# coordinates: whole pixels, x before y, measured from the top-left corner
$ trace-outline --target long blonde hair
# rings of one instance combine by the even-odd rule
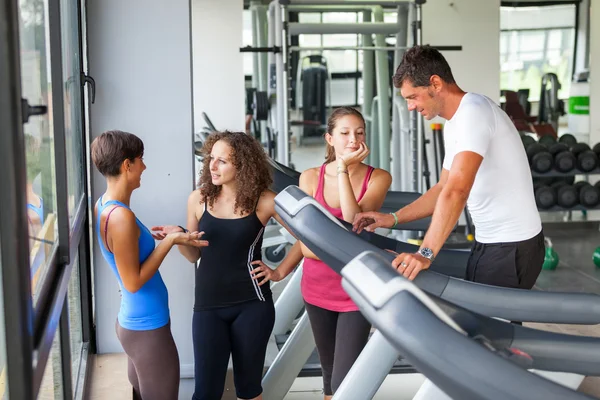
[[[350,115],[353,115],[361,119],[363,126],[367,127],[363,115],[359,111],[352,107],[347,106],[343,106],[335,109],[330,116],[327,123],[327,130],[326,134],[328,133],[332,135],[337,123],[340,118]],[[336,157],[335,150],[333,146],[326,142],[326,149],[325,162],[328,163],[335,161]]]

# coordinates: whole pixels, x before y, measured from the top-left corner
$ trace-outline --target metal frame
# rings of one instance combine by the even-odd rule
[[[0,135],[0,167],[4,172],[1,177],[0,206],[4,211],[0,231],[3,295],[5,306],[6,358],[9,398],[32,399],[38,395],[56,331],[60,328],[60,354],[62,378],[62,396],[71,399],[76,388],[72,384],[69,319],[67,297],[68,289],[76,254],[79,250],[79,266],[81,270],[82,327],[85,350],[90,347],[86,342],[92,341],[91,288],[87,267],[90,259],[89,246],[87,195],[87,176],[83,176],[84,192],[78,202],[71,231],[69,216],[63,93],[61,21],[60,16],[60,0],[48,0],[48,10],[51,77],[54,84],[52,89],[54,144],[54,164],[56,180],[57,218],[58,233],[57,244],[48,258],[47,271],[34,312],[32,298],[30,276],[27,214],[25,193],[26,167],[22,116],[27,111],[22,109],[27,103],[21,103],[20,52],[18,27],[19,7],[17,0],[5,0],[0,5],[0,97],[0,130],[11,134]],[[81,2],[76,1],[79,39],[81,47]],[[87,365],[87,351],[81,353],[84,372]],[[87,163],[85,153],[83,162]],[[83,393],[84,387],[77,391]]]
[[[7,370],[9,399],[33,399],[32,374],[33,345],[32,330],[33,312],[30,279],[28,228],[26,217],[26,175],[25,151],[22,118],[24,110],[21,108],[20,67],[18,12],[19,6],[17,0],[5,0],[0,3],[0,133],[0,168],[3,172],[0,176],[0,206],[3,210],[0,228],[0,256],[2,267],[3,305],[11,304],[11,307],[4,307],[4,326],[6,350],[6,365],[11,365]]]

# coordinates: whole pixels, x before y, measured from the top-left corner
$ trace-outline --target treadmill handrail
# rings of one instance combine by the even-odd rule
[[[427,306],[412,293],[404,290],[412,284],[407,281],[403,288],[399,287],[382,307],[376,307],[372,302],[371,293],[385,291],[388,282],[376,279],[379,275],[377,269],[388,269],[387,260],[373,253],[369,254],[362,253],[341,270],[345,289],[361,310],[363,314],[406,359],[436,385],[451,397],[463,399],[475,398],[480,399],[515,399],[532,398],[534,391],[536,398],[553,399],[590,399],[591,397],[574,391],[527,371],[505,358],[501,357],[440,320],[434,311]],[[370,282],[376,286],[367,291],[348,282],[345,272],[350,267],[355,274],[362,269],[365,275],[371,274],[375,278]],[[369,259],[368,264],[362,261],[366,255]]]
[[[594,294],[545,292],[506,288],[463,281],[430,271],[422,271],[414,281],[417,286],[431,294],[480,314],[514,321],[555,323],[600,324],[600,296]],[[363,240],[356,234],[347,230],[315,200],[297,187],[287,188],[274,198],[276,211],[300,240],[323,261],[335,270],[340,271],[343,266],[363,251],[370,250],[378,253],[391,263],[394,255]],[[440,265],[444,262],[440,252],[435,262]]]
[[[273,175],[273,179],[272,190],[278,193],[282,191],[289,186],[298,186],[301,173],[270,158],[267,159],[272,167]],[[394,212],[417,199],[422,194],[415,192],[388,191],[381,207],[379,211],[383,213]],[[425,218],[397,225],[394,229],[397,230],[426,231],[430,224],[431,220],[430,216]]]

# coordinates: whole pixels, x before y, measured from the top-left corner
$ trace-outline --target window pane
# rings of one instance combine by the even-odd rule
[[[72,369],[72,382],[73,392],[76,393],[77,379],[81,362],[81,356],[83,340],[82,339],[82,324],[80,286],[79,261],[79,255],[76,255],[73,270],[69,284],[68,291],[68,300],[70,339],[71,355]]]
[[[44,374],[37,399],[40,400],[61,400],[65,397],[63,396],[62,373],[62,366],[60,348],[60,331],[57,329],[55,336],[48,358]]]
[[[68,206],[71,225],[73,224],[73,220],[76,209],[83,192],[83,174],[85,170],[82,160],[83,153],[82,140],[82,110],[81,87],[81,57],[79,45],[79,37],[77,0],[60,0],[61,16],[62,49],[64,104],[65,125],[68,196]]]
[[[303,34],[299,35],[299,45],[303,47],[317,47],[321,46],[321,35],[315,34]]]
[[[4,320],[3,316],[0,320],[0,370],[5,371],[6,369],[6,350],[5,331]],[[9,399],[8,380],[5,373],[0,386],[0,398],[4,400]],[[2,290],[3,286],[2,279],[2,272],[1,257],[0,259],[0,310],[4,310],[3,299],[3,294]]]
[[[47,262],[57,239],[56,208],[56,196],[54,162],[54,138],[52,124],[51,78],[49,68],[49,49],[48,45],[46,16],[47,0],[32,2],[20,2],[20,36],[22,87],[22,95],[32,105],[47,105],[48,111],[45,115],[33,117],[24,126],[27,169],[27,209],[29,225],[29,236],[31,275],[34,304],[46,272]]]
[[[316,12],[308,13],[304,12],[298,14],[299,22],[302,23],[317,23],[321,22],[321,14],[319,13],[314,13]]]
[[[357,19],[357,14],[352,12],[324,12],[323,15],[323,23],[355,23]]]

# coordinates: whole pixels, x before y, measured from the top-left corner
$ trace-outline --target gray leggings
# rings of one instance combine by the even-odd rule
[[[371,325],[359,311],[345,312],[334,312],[305,302],[305,308],[310,321],[316,346],[321,364],[324,389],[324,394],[329,396],[334,394],[339,387],[366,344],[370,333]]]
[[[140,331],[125,329],[116,321],[116,328],[117,336],[128,358],[128,378],[133,387],[134,400],[177,400],[178,396],[180,379],[180,367],[177,349],[172,336],[169,323],[163,327],[151,330]]]

